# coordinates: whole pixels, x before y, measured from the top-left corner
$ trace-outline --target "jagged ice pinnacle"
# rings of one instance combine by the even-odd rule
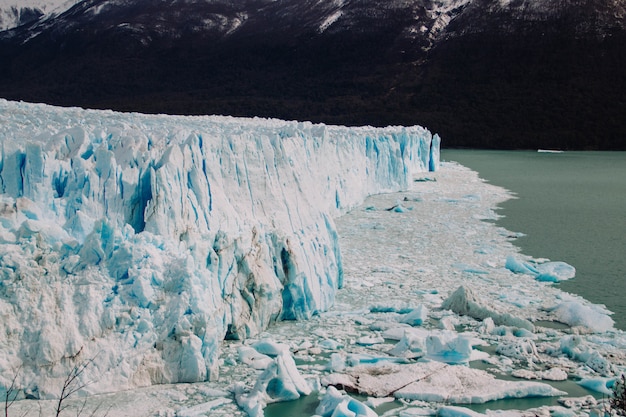
[[[329,308],[342,281],[341,256],[333,218],[363,201],[370,194],[406,189],[414,172],[438,169],[440,138],[422,127],[352,128],[273,120],[218,117],[155,116],[59,108],[0,100],[0,190],[0,386],[8,387],[15,372],[20,393],[34,398],[56,397],[69,370],[79,361],[94,360],[85,377],[96,382],[86,387],[87,392],[104,392],[162,383],[203,381],[218,377],[218,349],[223,338],[243,339],[264,330],[273,320],[304,319]]]

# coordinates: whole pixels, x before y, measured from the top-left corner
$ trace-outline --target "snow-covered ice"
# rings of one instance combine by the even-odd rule
[[[0,140],[3,148],[0,164],[0,217],[2,292],[0,334],[0,370],[20,369],[18,380],[23,395],[38,398],[54,397],[68,371],[79,361],[90,360],[99,378],[85,389],[93,394],[154,384],[215,380],[219,376],[218,350],[223,339],[248,339],[279,319],[306,319],[330,308],[343,281],[342,264],[334,218],[361,203],[370,194],[407,189],[415,173],[428,170],[439,153],[430,131],[420,127],[351,128],[272,120],[219,117],[171,117],[84,110],[0,101]]]
[[[161,357],[148,354],[156,342],[176,361],[180,381],[202,376],[203,352],[212,351],[219,378],[206,382],[167,384],[91,397],[87,407],[103,404],[112,416],[210,415],[215,416],[277,415],[270,403],[298,396],[300,401],[313,402],[319,415],[507,415],[597,415],[602,403],[575,390],[607,388],[626,366],[626,336],[613,326],[607,310],[560,290],[557,282],[537,280],[536,273],[514,272],[506,266],[508,257],[535,267],[548,263],[519,254],[510,232],[482,220],[497,218],[494,208],[511,194],[479,180],[477,174],[454,163],[442,163],[438,171],[423,176],[430,163],[416,157],[417,166],[404,173],[404,180],[381,186],[393,171],[386,162],[358,165],[356,148],[344,154],[337,138],[350,139],[355,132],[382,132],[275,121],[176,117],[165,131],[159,117],[59,109],[2,102],[12,110],[12,128],[0,130],[4,143],[2,169],[39,176],[39,183],[2,177],[4,188],[24,195],[7,197],[2,222],[2,292],[24,301],[16,305],[2,304],[0,314],[10,319],[31,303],[47,309],[35,319],[58,326],[19,344],[24,320],[3,320],[1,337],[4,370],[19,364],[21,345],[54,357],[69,339],[58,337],[59,332],[91,330],[82,342],[95,338],[104,350],[94,358],[94,365],[111,363],[118,348],[128,359],[120,364],[121,377],[94,366],[91,371],[100,379],[93,390],[106,386],[128,387],[126,378],[147,382],[171,365]],[[286,308],[270,294],[278,294],[293,267],[313,272],[288,292],[296,302],[312,276],[328,277],[322,258],[344,273],[331,286],[344,286],[300,309]],[[546,400],[545,406],[526,411],[472,411],[468,403],[531,395],[561,395],[562,406]],[[226,287],[233,306],[218,312],[228,319],[206,327],[211,312],[197,308],[217,301],[206,296],[205,274],[217,277],[219,293]],[[160,196],[171,204],[137,203],[148,215],[140,216],[109,196],[123,189],[141,201],[141,190],[151,190],[150,202]],[[368,161],[387,161],[398,137],[364,143]],[[41,406],[45,413],[53,402],[25,400],[13,405],[16,413]],[[282,275],[275,284],[262,287],[245,279],[255,276]],[[206,245],[195,228],[198,221],[205,232],[217,223],[219,231]],[[51,191],[41,185],[63,166],[63,157],[74,163],[57,176]],[[41,133],[57,129],[62,143],[52,146]],[[96,204],[97,183],[107,190],[106,208]],[[227,138],[214,145],[207,131],[216,128]],[[194,173],[194,165],[210,157],[205,183],[202,169]],[[213,208],[209,216],[192,210],[201,201]],[[69,223],[59,214],[83,204]],[[271,311],[302,320],[274,322]],[[89,194],[71,192],[77,177]],[[85,149],[93,133],[102,141],[92,150]],[[27,293],[24,286],[37,283],[46,290]],[[139,174],[144,163],[151,166],[149,181]],[[21,377],[20,382],[38,377],[34,368]],[[211,188],[211,198],[199,192],[198,183]],[[410,156],[424,155],[428,146],[409,151]],[[342,389],[367,393],[372,399],[366,400]],[[66,370],[60,366],[51,378],[63,379]],[[226,190],[239,190],[238,199],[228,199]],[[344,168],[326,169],[340,157]],[[33,117],[46,127],[34,132]],[[221,205],[232,208],[232,212],[216,214]],[[85,303],[102,296],[105,305]],[[24,157],[11,156],[16,149],[24,149]],[[363,179],[378,175],[376,186]],[[316,203],[325,215],[311,213]],[[130,165],[119,175],[122,159]],[[591,323],[580,317],[597,313]],[[205,367],[205,380],[216,376]],[[77,289],[71,293],[62,286],[67,283]],[[265,137],[280,132],[274,143]],[[80,397],[67,403],[78,408]],[[250,319],[255,306],[263,311]],[[69,199],[60,204],[59,191]],[[148,154],[134,151],[144,145]],[[126,172],[134,172],[135,186]],[[103,322],[102,333],[92,331]],[[42,201],[28,196],[47,195]],[[54,277],[63,268],[63,280]],[[58,323],[67,315],[69,324]],[[387,210],[401,205],[405,210]]]

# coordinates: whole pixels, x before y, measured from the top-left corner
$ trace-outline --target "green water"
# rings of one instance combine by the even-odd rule
[[[593,302],[606,305],[613,313],[617,328],[626,329],[626,152],[584,152],[542,153],[529,151],[442,150],[442,161],[456,161],[474,170],[491,183],[513,191],[519,198],[503,203],[499,212],[504,218],[498,220],[498,224],[513,232],[523,232],[527,236],[517,239],[516,244],[525,254],[538,258],[564,261],[577,268],[576,278],[558,284],[563,290],[580,295]]]
[[[563,290],[578,294],[595,303],[604,304],[614,313],[617,328],[626,329],[626,213],[626,152],[571,152],[552,154],[524,151],[444,150],[441,157],[443,161],[456,161],[474,170],[491,183],[512,190],[518,197],[502,204],[499,214],[504,215],[497,223],[509,230],[527,234],[515,242],[526,255],[564,261],[578,268],[574,279],[557,284]],[[305,416],[312,415],[318,402],[315,394],[296,401],[274,404],[267,407],[265,415],[269,417]],[[466,406],[481,413],[488,409],[527,409],[544,405],[557,405],[557,398],[527,398],[504,400]],[[591,394],[600,399],[600,394],[591,392],[570,380],[550,383],[574,397]],[[397,401],[375,411],[381,414],[391,408],[401,406]],[[511,377],[499,376],[503,379],[516,379]]]

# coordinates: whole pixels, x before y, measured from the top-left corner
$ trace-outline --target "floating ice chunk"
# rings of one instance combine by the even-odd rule
[[[536,276],[536,280],[540,281],[551,282],[558,282],[569,279],[575,277],[576,269],[572,266],[564,262],[549,262],[537,265],[536,268],[540,274]]]
[[[429,374],[443,369],[446,365],[435,362],[428,363],[413,363],[404,365],[388,363],[363,366],[359,366],[348,369],[343,373],[337,373],[328,375],[322,378],[322,384],[328,386],[339,386],[351,392],[356,392],[379,398],[384,398],[389,396],[399,389],[413,382],[421,379],[425,377]]]
[[[612,376],[615,372],[614,366],[596,350],[592,348],[578,335],[572,335],[561,338],[560,343],[560,351],[564,353],[574,360],[580,361],[599,374],[605,376]]]
[[[539,272],[534,265],[528,262],[524,262],[517,259],[511,255],[506,258],[505,267],[512,272],[517,273],[525,274],[529,274],[535,276],[539,274]]]
[[[540,379],[555,381],[563,381],[567,380],[568,376],[567,372],[562,369],[558,367],[555,367],[550,369],[538,372],[537,374]]]
[[[534,325],[527,320],[513,316],[507,313],[499,313],[488,308],[483,305],[471,289],[461,285],[457,290],[448,297],[442,304],[442,308],[451,310],[460,315],[467,315],[476,319],[481,320],[491,318],[495,324],[499,324],[518,327],[526,329],[530,331],[534,331]]]
[[[467,367],[448,365],[437,362],[420,362],[403,365],[393,364],[370,366],[362,366],[349,369],[344,373],[328,375],[322,379],[323,385],[334,385],[343,387],[348,390],[377,397],[386,397],[393,394],[397,398],[415,400],[439,402],[446,401],[453,404],[472,403],[479,403],[506,398],[519,398],[537,396],[555,396],[565,394],[546,384],[535,382],[524,382],[496,380],[494,376],[484,371],[473,369]]]
[[[406,360],[399,358],[390,357],[384,356],[375,356],[364,354],[359,354],[353,353],[348,355],[347,354],[346,363],[353,367],[360,365],[367,364],[394,363],[406,363]]]
[[[288,351],[282,351],[272,362],[258,378],[253,389],[247,392],[244,385],[240,383],[236,384],[234,388],[236,400],[239,406],[245,410],[251,417],[262,417],[265,406],[269,403],[294,400],[300,398],[301,395],[309,395],[312,390],[308,383],[300,374],[291,355]]]
[[[400,329],[403,331],[403,335],[399,342],[389,351],[389,354],[400,357],[411,358],[421,357],[426,353],[426,340],[430,332],[425,330],[419,331],[414,331],[422,329]]]
[[[242,382],[236,382],[233,388],[236,401],[239,407],[247,413],[249,417],[264,417],[264,411],[263,411],[267,404],[264,393],[255,390],[248,392]]]
[[[486,334],[492,334],[495,328],[495,324],[492,318],[490,317],[486,317],[482,322],[479,327],[478,331],[481,333]]]
[[[259,341],[252,343],[252,347],[257,351],[262,354],[267,355],[271,357],[275,357],[281,354],[282,352],[289,351],[289,346],[285,344],[279,343],[269,339],[264,339]]]
[[[515,359],[524,360],[531,363],[539,359],[539,355],[535,343],[529,339],[505,339],[496,347],[496,353]]]
[[[425,377],[402,388],[393,394],[396,398],[437,402],[447,402],[451,404],[458,404],[481,403],[500,399],[533,397],[556,396],[566,394],[545,383],[526,381],[510,381],[496,380],[494,376],[484,371],[463,366],[443,365],[433,362],[425,365],[431,367],[430,373]]]
[[[408,324],[412,326],[419,326],[423,324],[427,320],[428,316],[428,309],[424,306],[420,304],[419,306],[411,311],[399,320],[401,321],[399,322]]]
[[[613,394],[612,389],[616,382],[616,378],[600,377],[595,378],[585,378],[579,381],[578,380],[578,384],[593,391],[601,393],[609,396]]]
[[[395,356],[406,358],[416,358],[424,356],[429,359],[441,362],[453,364],[467,364],[470,360],[475,360],[482,356],[474,354],[478,352],[473,350],[473,345],[486,343],[481,340],[465,334],[460,334],[454,331],[446,330],[439,330],[431,331],[419,328],[408,328],[403,330],[403,335],[400,340],[388,353]]]
[[[345,396],[341,393],[333,386],[329,386],[326,391],[315,411],[315,414],[323,417],[327,417],[331,416],[339,404],[343,401]]]
[[[273,359],[266,355],[258,352],[257,350],[247,346],[240,346],[238,349],[238,353],[239,361],[248,365],[255,369],[260,370],[265,370],[273,361]]]
[[[408,331],[408,329],[412,329],[418,331],[422,329],[413,328],[408,325],[399,323],[387,322],[387,327],[381,323],[375,323],[369,327],[373,330],[383,331],[382,335],[384,339],[397,340],[401,340],[404,336],[405,331]]]
[[[338,353],[332,353],[331,356],[326,368],[331,371],[335,372],[339,372],[343,371],[346,367],[345,358],[344,356]]]
[[[315,411],[316,415],[323,417],[376,417],[379,415],[370,408],[361,402],[347,395],[341,393],[335,388],[330,385]]]
[[[287,401],[296,399],[303,395],[310,395],[311,389],[305,379],[301,376],[291,355],[287,352],[283,350],[260,376],[255,386],[254,390],[265,393],[269,398],[269,402]]]
[[[559,261],[553,262],[535,263],[522,261],[517,259],[512,255],[507,257],[505,264],[505,267],[514,273],[527,274],[534,276],[536,280],[546,282],[558,282],[572,278],[575,276],[576,271],[574,267],[564,262]]]
[[[336,407],[331,416],[332,417],[370,417],[377,416],[377,414],[367,406],[361,402],[350,397],[345,399]]]
[[[525,369],[516,369],[511,372],[511,376],[518,378],[531,380],[529,379],[540,379],[536,372]]]
[[[529,379],[538,379],[556,381],[565,381],[568,377],[567,373],[558,367],[555,367],[550,369],[542,371],[533,371],[526,369],[516,369],[511,372],[511,375],[518,378]]]
[[[584,305],[576,301],[566,301],[552,309],[552,313],[557,321],[573,326],[581,326],[589,329],[596,333],[600,333],[612,330],[615,322],[605,313],[606,310],[593,306]]]
[[[556,381],[565,381],[568,377],[567,373],[560,368],[556,367],[548,370],[534,372],[526,369],[517,369],[512,372],[511,375],[518,378],[529,379],[538,379]]]
[[[438,334],[432,334],[426,338],[426,344],[427,358],[433,360],[450,364],[468,364],[472,355],[472,338],[462,334],[460,335],[454,332],[446,331]]]
[[[378,398],[372,397],[368,397],[364,404],[373,409],[375,409],[379,407],[384,404],[390,403],[395,401],[395,398],[391,397]]]
[[[558,402],[562,404],[568,408],[586,408],[588,409],[597,405],[598,401],[591,395],[587,395],[582,397],[571,397],[559,398]],[[604,416],[604,413],[601,414],[597,414],[596,413],[597,417]]]

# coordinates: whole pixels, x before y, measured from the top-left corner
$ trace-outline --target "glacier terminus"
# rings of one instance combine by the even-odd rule
[[[95,382],[85,387],[87,393],[102,393],[157,384],[206,381],[218,378],[220,347],[224,339],[243,340],[256,335],[278,320],[307,319],[331,307],[344,277],[334,218],[359,204],[369,195],[408,189],[415,173],[438,169],[440,138],[421,127],[341,127],[275,120],[222,117],[153,116],[67,108],[0,100],[0,190],[0,385],[7,390],[15,373],[20,398],[55,398],[70,370],[82,361],[90,361],[86,376]]]

